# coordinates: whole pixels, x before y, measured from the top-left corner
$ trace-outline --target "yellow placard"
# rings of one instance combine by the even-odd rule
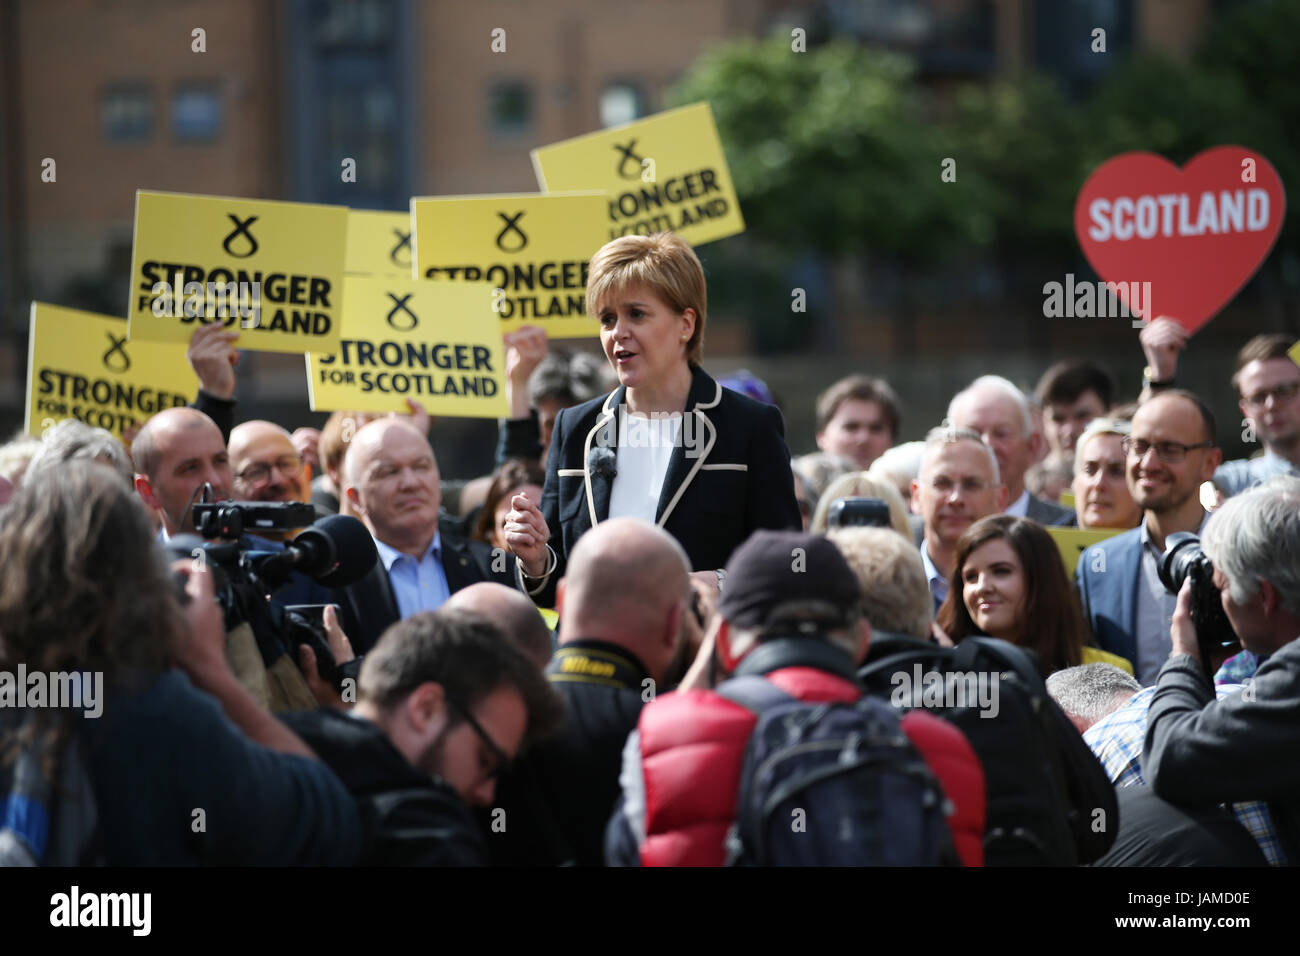
[[[1296,342],[1289,351],[1289,355],[1293,361],[1300,365],[1300,341]]]
[[[504,347],[492,305],[492,287],[486,283],[452,282],[441,283],[392,277],[346,276],[345,335],[335,353],[308,353],[306,360],[311,410],[407,411],[407,397],[421,403],[433,416],[502,418],[509,413],[505,392]]]
[[[1081,554],[1090,547],[1113,536],[1124,533],[1125,529],[1084,529],[1065,527],[1047,527],[1046,529],[1056,544],[1061,555],[1068,577],[1073,578]]]
[[[25,426],[27,433],[37,437],[60,420],[71,417],[109,431],[121,439],[123,427],[141,425],[156,412],[189,404],[198,392],[198,382],[187,361],[185,345],[127,340],[127,322],[120,318],[33,302],[31,307]]]
[[[484,281],[496,290],[494,302],[500,333],[508,332],[527,324],[544,328],[550,338],[596,337],[599,325],[585,313],[585,290],[588,261],[602,244],[606,200],[601,193],[587,192],[563,195],[506,195],[473,197],[413,198],[411,203],[416,265],[413,277],[443,282]]]
[[[694,246],[743,232],[745,225],[709,104],[705,102],[655,114],[638,121],[535,149],[531,153],[540,188],[546,191],[597,189],[607,192],[606,229],[601,242],[625,235],[675,231]]]
[[[347,241],[346,271],[351,274],[411,276],[413,263],[411,239],[412,232],[410,212],[380,212],[349,209]]]
[[[1059,497],[1058,502],[1061,506],[1069,508],[1071,510],[1075,510],[1075,496],[1072,490],[1066,490],[1061,493]]]
[[[241,349],[298,353],[339,344],[348,214],[346,207],[137,191],[130,306],[130,338],[166,342],[188,342],[197,322],[217,321],[239,328]]]

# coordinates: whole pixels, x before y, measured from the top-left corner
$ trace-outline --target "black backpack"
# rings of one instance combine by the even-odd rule
[[[1116,796],[1104,770],[1073,725],[1049,696],[1032,654],[1008,642],[986,637],[968,637],[951,649],[911,638],[892,636],[874,639],[859,677],[872,695],[889,700],[901,685],[898,674],[999,674],[997,714],[990,718],[968,700],[965,706],[926,706],[927,711],[956,725],[965,735],[983,764],[986,786],[985,866],[1077,865],[1099,859],[1113,843],[1119,823]],[[913,710],[914,700],[900,703],[904,710]]]
[[[775,660],[779,648],[767,643],[747,657],[738,676],[716,687],[716,692],[756,713],[758,720],[747,745],[741,777],[736,820],[727,838],[728,865],[765,866],[914,866],[959,865],[946,817],[951,808],[933,772],[902,730],[898,713],[885,702],[866,696],[853,703],[802,703],[758,674],[794,663]],[[800,663],[809,664],[808,653],[835,658],[833,672],[853,680],[852,664],[847,655],[823,641],[805,637],[795,642]]]

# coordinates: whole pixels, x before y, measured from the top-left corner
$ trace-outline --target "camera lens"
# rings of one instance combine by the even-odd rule
[[[1201,548],[1198,536],[1187,532],[1178,532],[1168,536],[1166,540],[1166,549],[1158,562],[1158,576],[1163,586],[1172,594],[1177,594],[1194,567],[1203,561],[1209,562]]]

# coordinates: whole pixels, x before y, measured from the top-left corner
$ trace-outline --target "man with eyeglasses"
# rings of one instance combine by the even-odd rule
[[[1152,684],[1170,651],[1170,624],[1177,600],[1160,583],[1157,570],[1168,536],[1179,531],[1199,534],[1207,515],[1200,498],[1200,485],[1211,478],[1223,459],[1215,438],[1215,422],[1211,411],[1195,394],[1183,390],[1168,390],[1142,403],[1132,421],[1130,434],[1122,440],[1128,487],[1144,518],[1137,528],[1099,543],[1081,554],[1076,575],[1084,612],[1102,649],[1129,659],[1142,686]]]
[[[298,455],[289,432],[270,421],[254,420],[240,424],[232,430],[228,447],[233,476],[232,489],[237,500],[267,502],[309,502],[311,494],[311,469]],[[263,531],[261,536],[271,540],[282,541],[293,537],[296,531],[286,532]]]
[[[285,715],[284,720],[338,776],[357,802],[365,837],[360,865],[411,866],[487,865],[485,839],[469,808],[493,806],[497,779],[526,745],[550,734],[561,721],[562,705],[534,663],[486,618],[460,609],[419,613],[389,628],[367,657],[359,675],[357,705],[350,712],[328,709]],[[490,824],[508,831],[513,822],[499,811]]]
[[[1289,353],[1294,341],[1290,335],[1262,334],[1251,339],[1238,353],[1232,383],[1238,391],[1244,441],[1258,440],[1262,447],[1262,454],[1223,463],[1216,471],[1212,481],[1224,497],[1232,497],[1277,475],[1300,476],[1300,369]],[[1143,398],[1173,386],[1179,354],[1186,347],[1187,333],[1178,322],[1168,317],[1159,317],[1142,331],[1139,338],[1148,363]]]
[[[924,530],[920,551],[936,611],[947,597],[955,560],[956,546],[963,533],[978,519],[1003,511],[1007,501],[1007,490],[1000,477],[998,462],[991,448],[972,429],[940,427],[932,430],[927,436],[917,479],[911,483],[912,510],[921,516]]]
[[[1288,335],[1261,335],[1252,339],[1239,353],[1232,382],[1240,394],[1239,407],[1244,418],[1253,424],[1253,431],[1265,450],[1262,456],[1225,462],[1215,473],[1213,481],[1225,496],[1232,496],[1259,485],[1275,475],[1300,476],[1300,370],[1288,353],[1292,343]]]

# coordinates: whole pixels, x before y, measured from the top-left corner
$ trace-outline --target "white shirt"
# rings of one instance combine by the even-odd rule
[[[1008,515],[1026,518],[1030,495],[1026,488],[1019,497],[1005,509],[1004,513]]]
[[[658,506],[669,463],[674,449],[680,442],[682,419],[681,414],[652,418],[629,414],[621,414],[618,438],[617,472],[612,484],[608,516],[638,518],[653,524],[657,521]]]

